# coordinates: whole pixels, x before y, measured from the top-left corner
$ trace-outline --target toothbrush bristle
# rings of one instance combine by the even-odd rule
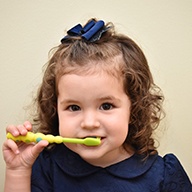
[[[88,146],[96,146],[100,144],[101,143],[101,139],[98,137],[92,138],[94,137],[88,137],[84,139],[84,144]]]

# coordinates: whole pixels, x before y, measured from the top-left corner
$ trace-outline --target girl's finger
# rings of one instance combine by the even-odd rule
[[[10,150],[16,154],[20,153],[19,152],[18,146],[17,145],[13,140],[9,139],[8,139],[4,142],[3,147],[3,151],[8,150]]]
[[[19,131],[16,126],[12,125],[8,125],[10,126],[7,126],[6,131],[6,133],[10,132],[13,136],[18,136],[20,134]]]
[[[30,131],[32,130],[32,125],[29,121],[25,121],[23,125],[24,125],[27,130]]]
[[[49,142],[45,140],[42,140],[36,144],[32,149],[32,154],[36,159],[42,150],[43,151],[44,148],[48,146]]]
[[[26,135],[28,131],[27,130],[24,125],[18,125],[17,128],[20,134],[22,135]]]

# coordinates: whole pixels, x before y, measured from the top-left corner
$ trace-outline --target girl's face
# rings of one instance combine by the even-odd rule
[[[89,137],[101,137],[101,144],[98,146],[92,146],[92,147],[79,144],[64,144],[70,149],[78,154],[86,161],[91,164],[98,166],[105,167],[123,160],[127,158],[131,155],[124,149],[123,144],[127,136],[130,113],[131,102],[123,89],[123,83],[121,77],[118,79],[104,72],[97,74],[90,74],[85,76],[73,74],[67,74],[61,77],[58,84],[58,101],[59,131],[61,136],[66,137],[82,138]]]

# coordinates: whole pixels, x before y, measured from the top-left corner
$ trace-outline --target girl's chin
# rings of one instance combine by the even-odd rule
[[[106,153],[102,150],[104,149],[101,144],[98,146],[89,146],[77,144],[65,144],[67,148],[68,147],[71,150],[76,153],[83,159],[89,163],[91,164],[93,164],[89,162],[93,161],[97,161],[102,158],[102,156]]]

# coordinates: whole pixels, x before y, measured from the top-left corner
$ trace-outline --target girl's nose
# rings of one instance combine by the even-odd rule
[[[85,129],[91,129],[98,128],[100,127],[100,123],[97,117],[96,112],[86,112],[88,113],[84,113],[83,118],[81,123],[81,127]]]

